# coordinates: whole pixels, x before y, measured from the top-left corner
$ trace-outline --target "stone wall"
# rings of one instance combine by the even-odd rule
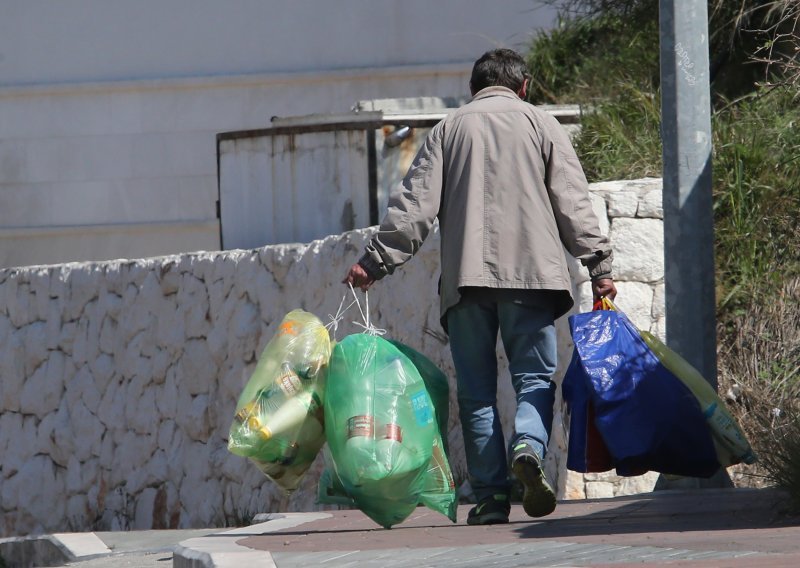
[[[322,465],[319,459],[296,493],[285,496],[246,460],[227,453],[226,440],[236,400],[253,369],[257,357],[288,310],[301,307],[328,321],[348,292],[340,282],[348,266],[357,258],[373,228],[302,244],[286,244],[262,248],[110,262],[46,266],[0,270],[0,536],[61,531],[202,527],[241,523],[257,512],[315,509],[316,484]],[[615,247],[618,303],[640,327],[663,334],[663,249],[660,179],[594,184],[592,198]],[[434,233],[416,257],[393,276],[377,284],[369,294],[371,320],[389,334],[428,355],[452,378],[453,372],[446,339],[437,320],[438,231]],[[594,497],[650,490],[654,477],[622,480],[611,475],[588,477],[566,473],[564,462],[565,436],[561,411],[557,416],[547,467],[563,498]],[[466,476],[460,432],[453,407],[448,431],[453,469],[460,484]],[[571,263],[580,310],[588,309],[591,297],[584,269]],[[501,411],[508,426],[513,403],[509,381],[501,381]],[[572,349],[564,320],[560,321],[562,371]],[[336,337],[357,332],[358,312],[350,310]]]

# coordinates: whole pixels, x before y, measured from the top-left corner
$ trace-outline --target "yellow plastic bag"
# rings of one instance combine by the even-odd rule
[[[302,310],[293,310],[286,315],[275,334],[262,353],[255,369],[239,398],[234,419],[229,432],[228,450],[235,454],[249,458],[269,477],[288,492],[295,489],[315,458],[325,441],[323,409],[324,375],[331,353],[331,343],[327,329],[317,317]]]

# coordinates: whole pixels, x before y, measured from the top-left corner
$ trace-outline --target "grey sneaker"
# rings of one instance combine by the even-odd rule
[[[527,443],[521,443],[514,446],[511,464],[512,472],[524,487],[523,504],[524,511],[531,517],[542,517],[548,515],[556,509],[556,495],[547,480],[543,471],[540,458]]]
[[[510,501],[508,495],[500,494],[496,494],[483,499],[474,507],[468,512],[467,525],[479,525],[504,524],[509,522],[510,506]]]

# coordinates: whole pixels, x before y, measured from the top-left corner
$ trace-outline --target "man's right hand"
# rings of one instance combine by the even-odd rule
[[[604,297],[606,297],[613,301],[616,296],[617,292],[613,279],[609,278],[603,278],[592,282],[592,289],[594,300],[598,300]]]
[[[352,265],[344,278],[343,283],[352,285],[355,288],[360,288],[365,293],[376,280],[359,264],[357,263]]]

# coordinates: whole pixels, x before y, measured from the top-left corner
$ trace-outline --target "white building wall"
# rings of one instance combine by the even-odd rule
[[[318,459],[296,493],[288,497],[247,460],[227,452],[226,441],[237,398],[255,366],[256,359],[288,311],[302,307],[327,321],[347,292],[340,281],[374,228],[333,236],[306,244],[275,245],[257,249],[182,255],[148,259],[0,270],[0,536],[47,532],[220,526],[259,512],[314,510],[322,459]],[[640,328],[663,335],[663,236],[660,179],[592,185],[595,208],[614,246],[619,305]],[[454,373],[446,338],[438,322],[438,231],[434,231],[417,256],[395,274],[375,285],[369,295],[372,324],[431,358],[453,381]],[[557,484],[559,498],[599,497],[649,491],[655,482],[653,474],[638,478],[619,478],[612,473],[584,476],[566,472],[565,410],[558,405],[546,468]],[[448,437],[451,463],[458,485],[466,479],[464,454],[453,387]],[[591,308],[591,293],[586,270],[573,261],[574,292],[581,312]],[[509,380],[500,380],[499,402],[505,430],[509,434],[514,402]],[[559,322],[559,375],[566,368],[572,349],[564,317]],[[354,308],[342,323],[337,337],[361,331],[351,322],[360,320]],[[507,364],[500,355],[501,377],[507,377]]]
[[[485,50],[500,45],[524,49],[533,31],[551,23],[553,11],[528,0],[488,3],[478,0],[341,0],[333,3],[320,0],[192,0],[109,2],[104,0],[26,1],[0,0],[0,266],[139,257],[218,248],[216,133],[227,131],[267,127],[272,116],[348,111],[357,100],[392,97],[460,96],[465,93],[472,61]]]

